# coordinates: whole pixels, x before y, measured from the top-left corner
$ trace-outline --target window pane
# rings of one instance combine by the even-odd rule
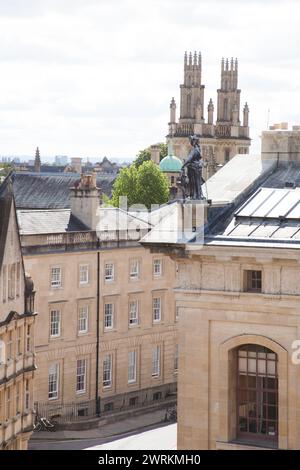
[[[114,265],[111,263],[106,263],[105,266],[105,279],[106,281],[110,281],[114,279]]]
[[[103,362],[103,386],[106,387],[110,387],[112,383],[112,356],[110,355],[106,355]]]
[[[265,439],[272,440],[272,446],[277,443],[273,440],[277,437],[277,430],[278,408],[277,404],[278,384],[278,380],[276,376],[276,367],[277,355],[266,348],[254,345],[246,345],[241,347],[237,350],[238,360],[237,393],[238,437],[246,434],[246,437],[256,440],[261,436],[261,439]],[[267,376],[269,370],[274,377]]]
[[[79,392],[84,392],[86,389],[86,360],[84,359],[80,359],[82,360],[77,360],[77,383],[76,390]]]

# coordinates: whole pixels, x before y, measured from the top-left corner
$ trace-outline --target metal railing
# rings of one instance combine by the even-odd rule
[[[88,419],[96,416],[96,407],[95,400],[91,400],[89,401],[81,402],[59,403],[56,404],[47,402],[36,402],[34,405],[36,416],[45,418],[49,420],[54,421],[60,424],[79,421]]]
[[[177,403],[177,383],[171,383],[162,386],[149,389],[145,389],[99,398],[99,403],[100,417],[124,411],[128,411],[136,409],[141,409],[156,404],[163,404],[165,402],[168,406],[172,403]],[[65,423],[77,422],[86,420],[97,417],[97,409],[95,400],[88,400],[90,401],[64,403],[42,402],[36,402],[34,405],[36,417],[42,417],[62,425]]]

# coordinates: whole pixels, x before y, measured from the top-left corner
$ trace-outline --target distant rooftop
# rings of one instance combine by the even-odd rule
[[[80,179],[80,175],[76,173],[60,173],[56,174],[27,172],[15,172],[12,177],[15,200],[17,209],[66,209],[70,208],[70,187],[73,187],[75,182]],[[109,195],[111,194],[112,185],[116,175],[107,175],[99,174],[97,177],[97,186],[100,187],[103,193]]]
[[[17,214],[19,227],[20,235],[40,234],[59,233],[74,231],[83,231],[88,229],[84,224],[71,214],[71,209],[61,209],[59,210],[17,210]]]

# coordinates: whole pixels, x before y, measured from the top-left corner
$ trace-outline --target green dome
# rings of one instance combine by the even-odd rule
[[[178,173],[181,171],[182,165],[183,164],[181,160],[175,156],[171,155],[168,155],[162,159],[159,165],[161,171],[164,172],[170,172],[168,173],[174,172]]]

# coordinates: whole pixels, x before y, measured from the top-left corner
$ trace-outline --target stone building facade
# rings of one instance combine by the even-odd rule
[[[171,396],[175,397],[178,365],[177,332],[177,319],[175,315],[175,302],[172,288],[175,277],[175,264],[169,257],[151,255],[138,241],[149,229],[149,223],[120,209],[108,208],[99,208],[100,192],[96,185],[95,175],[85,175],[70,190],[71,209],[49,210],[19,210],[18,214],[25,265],[36,279],[36,305],[40,312],[36,329],[36,359],[38,367],[35,383],[35,400],[47,416],[63,414],[73,403],[74,413],[86,416],[152,405]]]
[[[263,448],[300,449],[299,400],[300,372],[299,349],[300,342],[299,289],[300,268],[299,264],[300,158],[300,130],[297,126],[291,131],[275,130],[263,132],[261,158],[249,155],[245,157],[245,169],[240,166],[241,155],[230,162],[208,182],[212,205],[204,204],[204,240],[199,226],[190,241],[155,240],[150,232],[144,239],[144,244],[150,247],[152,252],[168,253],[178,264],[178,276],[175,291],[179,320],[178,433],[178,449],[254,449]],[[239,177],[239,187],[230,188],[230,173],[233,179]],[[223,197],[222,202],[218,201],[220,193]],[[222,181],[226,181],[227,189]]]
[[[7,177],[0,187],[0,450],[23,450],[27,449],[28,440],[33,429],[33,379],[35,371],[34,338],[34,325],[35,321],[34,306],[34,292],[32,280],[25,277],[14,202],[10,177]]]
[[[205,179],[211,176],[222,166],[237,154],[248,154],[250,145],[249,130],[249,110],[247,102],[243,109],[243,117],[240,116],[240,97],[241,91],[238,87],[238,60],[221,60],[221,85],[217,92],[218,96],[217,103],[217,118],[214,123],[214,104],[210,98],[207,108],[207,119],[205,115],[204,86],[202,82],[202,63],[201,54],[184,54],[184,80],[180,87],[180,116],[178,122],[176,116],[176,103],[173,97],[171,101],[169,129],[166,141],[172,143],[174,154],[182,160],[186,158],[190,150],[189,135],[199,135],[202,154],[206,163]]]

